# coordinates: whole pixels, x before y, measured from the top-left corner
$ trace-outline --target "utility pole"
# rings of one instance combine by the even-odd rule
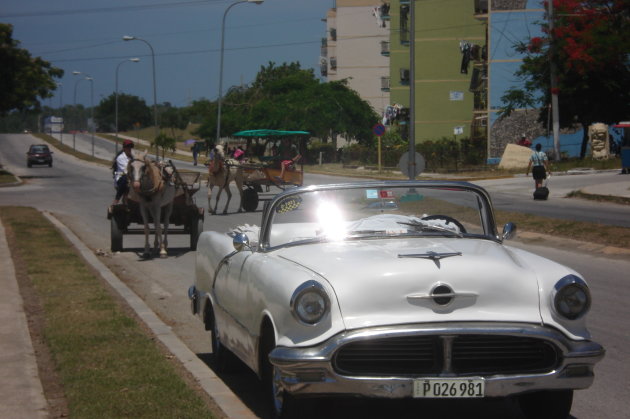
[[[409,104],[409,134],[408,157],[408,176],[410,180],[415,179],[416,168],[415,153],[415,0],[411,0],[409,5],[410,9],[409,41],[410,53],[409,80],[410,91]]]
[[[555,61],[555,43],[553,35],[554,24],[553,5],[553,1],[548,1],[548,22],[550,46],[549,50],[550,68],[550,79],[552,120],[554,147],[554,160],[559,161],[560,159],[559,123],[559,112],[557,78],[557,71]]]

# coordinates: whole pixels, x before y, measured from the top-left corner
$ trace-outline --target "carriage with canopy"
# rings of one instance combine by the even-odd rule
[[[303,185],[303,159],[306,149],[306,143],[310,135],[308,131],[298,131],[259,129],[234,132],[233,137],[247,139],[248,160],[241,164],[243,171],[243,199],[242,206],[244,210],[250,212],[256,210],[260,201],[268,201],[279,191],[271,192],[272,187],[283,191],[288,188],[298,187]],[[282,165],[286,165],[283,171]]]

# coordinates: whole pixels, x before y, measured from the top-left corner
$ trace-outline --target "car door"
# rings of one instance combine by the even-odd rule
[[[247,309],[249,305],[246,299],[247,294],[244,290],[248,280],[246,275],[241,275],[245,261],[252,255],[251,251],[246,250],[235,253],[224,261],[220,268],[216,278],[214,291],[216,302],[221,311],[220,317],[218,322],[222,342],[235,353],[240,354],[247,352],[249,337],[244,323],[247,313]]]

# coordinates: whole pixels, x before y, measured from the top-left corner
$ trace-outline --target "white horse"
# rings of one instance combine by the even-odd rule
[[[176,186],[168,179],[173,172],[172,167],[163,167],[148,158],[145,153],[141,158],[130,161],[127,169],[130,186],[129,198],[139,203],[140,210],[144,225],[145,241],[144,257],[150,257],[149,236],[150,232],[149,223],[151,215],[155,228],[155,234],[154,247],[157,252],[158,248],[160,258],[166,258],[168,242],[167,238],[169,221],[176,192]],[[162,219],[165,226],[162,231]]]
[[[232,196],[229,186],[231,182],[235,182],[241,198],[239,206],[238,212],[242,212],[243,190],[243,170],[238,161],[231,159],[226,159],[223,146],[217,145],[214,149],[214,155],[207,164],[209,173],[208,181],[207,185],[208,189],[207,197],[208,201],[208,212],[212,214],[216,214],[219,199],[223,190],[225,190],[228,198],[223,211],[223,215],[227,213],[227,209]],[[214,208],[211,202],[212,190],[215,185],[219,188],[215,201]]]

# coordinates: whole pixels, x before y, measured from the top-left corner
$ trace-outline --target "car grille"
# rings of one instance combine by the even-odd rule
[[[341,347],[334,356],[333,366],[338,374],[365,376],[392,375],[396,376],[448,374],[485,376],[497,374],[540,373],[553,370],[558,364],[558,352],[550,342],[536,338],[512,336],[482,335],[463,335],[451,336],[422,335],[386,338],[352,342]]]

